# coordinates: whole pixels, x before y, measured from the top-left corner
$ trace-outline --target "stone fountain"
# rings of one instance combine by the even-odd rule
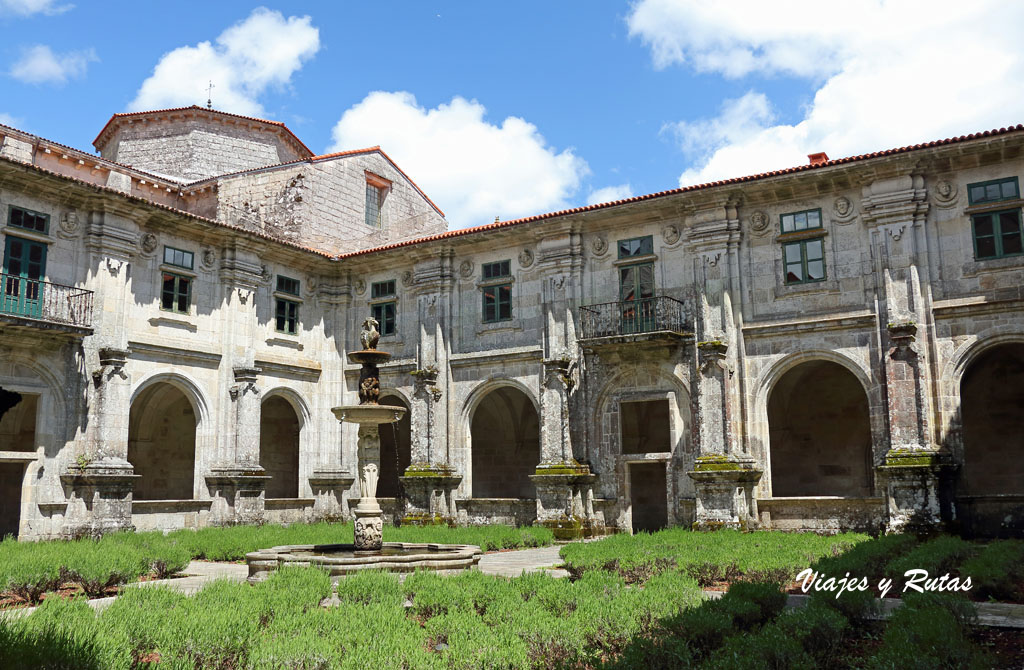
[[[348,353],[349,361],[361,364],[358,393],[360,404],[335,407],[331,410],[341,422],[358,424],[358,452],[357,461],[360,497],[355,509],[354,545],[295,545],[276,547],[247,554],[250,581],[259,581],[283,564],[315,565],[327,569],[333,578],[363,569],[381,569],[396,572],[409,572],[419,568],[447,572],[455,572],[475,567],[483,554],[478,546],[470,545],[403,543],[386,543],[382,542],[383,514],[376,495],[380,464],[379,425],[397,423],[406,411],[404,407],[379,405],[379,366],[391,359],[391,354],[376,349],[379,338],[378,322],[371,317],[363,322],[361,336],[362,350]]]

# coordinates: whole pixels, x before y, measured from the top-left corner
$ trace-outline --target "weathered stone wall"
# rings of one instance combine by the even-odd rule
[[[186,183],[224,174],[282,163],[302,158],[287,143],[283,142],[276,131],[264,129],[254,125],[237,126],[212,120],[194,119],[163,120],[126,125],[118,129],[103,147],[101,153],[103,158],[157,174],[172,177]]]
[[[270,170],[218,179],[218,219],[227,223],[334,254],[344,253],[382,245],[405,239],[444,232],[446,225],[442,217],[398,170],[377,151],[315,160]],[[365,223],[367,171],[391,182],[382,206],[382,228],[372,228]]]

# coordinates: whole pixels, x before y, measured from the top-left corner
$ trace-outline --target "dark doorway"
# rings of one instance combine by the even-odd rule
[[[964,465],[961,478],[967,493],[975,495],[1024,493],[1024,344],[1015,343],[997,346],[983,353],[970,365],[961,383],[961,404],[964,450]]]
[[[18,536],[20,520],[22,487],[25,466],[21,463],[0,463],[0,539],[8,535]]]
[[[171,383],[159,382],[145,389],[130,405],[128,459],[140,479],[136,481],[133,495],[135,500],[161,500],[192,499],[194,494],[194,480],[196,421],[195,410],[185,394]]]
[[[636,463],[628,464],[630,480],[630,498],[632,510],[632,524],[633,532],[647,531],[651,532],[665,528],[668,521],[666,467],[664,463]]]
[[[379,426],[380,446],[380,472],[378,484],[377,496],[382,498],[397,497],[399,490],[399,477],[408,467],[411,461],[411,418],[407,406],[402,399],[394,395],[387,395],[379,399],[379,404],[405,407],[407,411],[399,422],[392,424],[383,424]]]
[[[276,395],[265,400],[261,407],[260,440],[260,464],[272,479],[267,482],[265,496],[269,498],[298,498],[299,485],[299,450],[301,425],[297,413],[290,403],[283,397]]]
[[[535,487],[529,478],[535,471],[540,459],[539,436],[539,419],[534,405],[524,393],[514,388],[502,387],[490,392],[480,403],[473,414],[471,425],[472,455],[472,489],[474,498],[535,498]]]
[[[822,496],[866,497],[871,493],[871,435],[867,395],[860,381],[845,367],[829,361],[810,361],[796,366],[784,374],[771,391],[768,404],[770,443],[772,496],[779,497]]]

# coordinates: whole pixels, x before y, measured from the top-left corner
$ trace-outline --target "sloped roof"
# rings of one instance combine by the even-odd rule
[[[309,158],[315,154],[282,122],[269,120],[246,116],[193,105],[186,107],[113,114],[94,140],[93,145],[98,151],[106,144],[108,135],[113,133],[120,124],[126,120],[150,116],[157,116],[187,112],[197,112],[215,116],[239,119],[272,127],[280,133],[285,140],[293,144],[300,154],[305,153]]]

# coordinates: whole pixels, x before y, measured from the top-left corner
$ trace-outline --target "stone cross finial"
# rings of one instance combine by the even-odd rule
[[[360,338],[364,350],[375,350],[380,336],[378,328],[379,322],[371,316],[364,320],[362,326],[362,330]]]
[[[208,93],[207,108],[212,110],[212,88],[214,88],[213,84],[211,79],[208,84]]]

